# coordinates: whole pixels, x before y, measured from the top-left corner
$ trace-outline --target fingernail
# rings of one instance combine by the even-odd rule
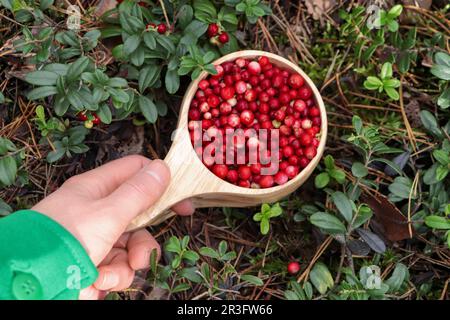
[[[168,179],[169,180],[170,176],[170,172],[168,169],[166,164],[161,160],[153,160],[150,164],[145,167],[144,167],[143,171],[147,174],[154,178],[159,183],[163,185],[167,184]]]
[[[108,272],[104,273],[103,280],[101,284],[101,289],[104,290],[108,290],[115,287],[119,284],[119,278],[118,274],[115,273],[110,271],[106,271]]]

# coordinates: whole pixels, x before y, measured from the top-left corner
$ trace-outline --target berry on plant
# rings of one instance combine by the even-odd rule
[[[300,264],[298,262],[294,261],[288,263],[287,270],[289,274],[293,275],[297,274],[300,270]]]
[[[207,32],[208,37],[211,38],[217,35],[217,34],[219,30],[219,26],[215,23],[210,23],[208,27]]]
[[[219,42],[223,44],[226,44],[229,40],[229,36],[227,32],[222,32],[218,37]]]
[[[167,30],[167,28],[166,24],[162,23],[160,23],[157,27],[157,32],[160,34],[165,34]]]

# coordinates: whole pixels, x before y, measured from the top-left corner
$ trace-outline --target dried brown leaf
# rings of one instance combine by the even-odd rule
[[[382,226],[382,230],[380,230],[385,238],[391,241],[398,241],[410,238],[407,218],[400,211],[388,198],[380,194],[372,194],[366,193],[362,196],[362,200],[371,208],[374,213],[376,221]]]

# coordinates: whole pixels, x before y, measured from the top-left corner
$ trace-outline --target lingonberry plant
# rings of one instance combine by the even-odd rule
[[[321,118],[320,111],[313,96],[311,88],[306,84],[302,76],[296,73],[281,69],[275,65],[264,55],[256,59],[247,59],[241,58],[218,65],[214,74],[199,82],[199,87],[191,103],[189,114],[189,127],[192,144],[206,166],[218,177],[241,187],[250,188],[268,188],[283,184],[296,177],[301,170],[305,168],[316,155],[320,137]]]

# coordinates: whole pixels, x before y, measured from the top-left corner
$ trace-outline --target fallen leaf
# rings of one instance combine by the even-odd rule
[[[375,219],[382,227],[382,235],[387,239],[394,242],[410,238],[407,218],[403,215],[399,209],[383,195],[379,194],[373,195],[368,193],[362,194],[362,200],[371,208],[375,215]]]

